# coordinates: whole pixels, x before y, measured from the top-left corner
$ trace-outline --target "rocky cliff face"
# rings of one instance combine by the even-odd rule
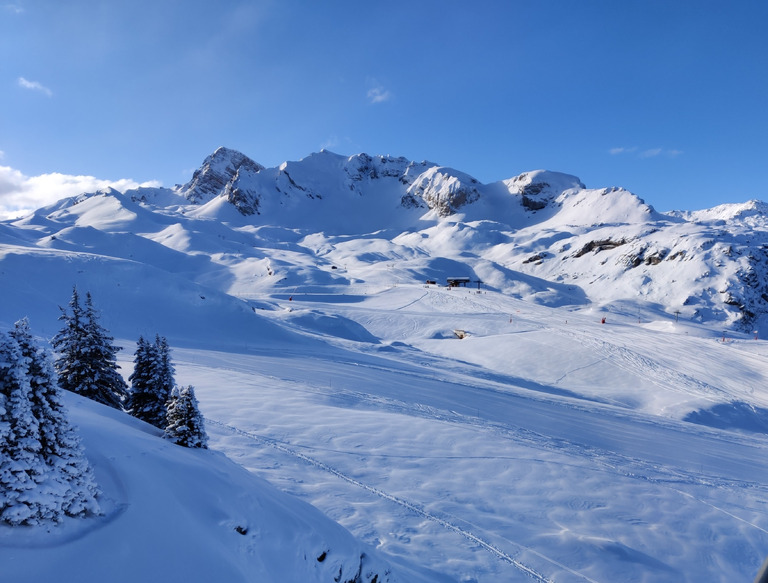
[[[247,193],[241,190],[241,176],[257,173],[265,168],[243,154],[231,149],[220,147],[203,161],[202,166],[195,171],[191,180],[180,188],[179,192],[192,203],[199,204],[207,202],[218,196],[225,195],[244,214],[253,214],[252,203],[247,200]]]
[[[338,184],[340,191],[349,191],[365,197],[372,188],[373,183],[386,183],[393,199],[399,201],[402,207],[409,209],[418,208],[435,211],[439,217],[447,217],[481,198],[480,185],[476,179],[462,173],[427,162],[416,163],[400,157],[357,155],[346,158],[327,152],[321,152],[298,162],[286,163],[265,173],[265,168],[239,152],[220,147],[204,161],[188,183],[179,188],[179,192],[193,204],[204,204],[217,197],[224,197],[243,215],[261,214],[264,197],[294,197],[316,199],[337,195],[329,185]],[[319,187],[314,181],[317,174],[334,175]],[[321,169],[317,163],[325,164]]]

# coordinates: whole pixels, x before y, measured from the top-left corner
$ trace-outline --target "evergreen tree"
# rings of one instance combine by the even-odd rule
[[[152,369],[152,348],[148,341],[145,340],[143,336],[140,336],[137,342],[137,346],[134,355],[134,369],[128,379],[131,385],[130,393],[126,402],[126,410],[132,415],[140,419],[146,420],[144,417],[147,406],[146,402],[154,395],[151,393],[152,381],[154,375]]]
[[[32,413],[30,397],[31,388],[27,378],[28,363],[16,340],[0,332],[0,429],[0,480],[0,521],[13,525],[35,524],[49,513],[48,500],[40,491],[46,479],[46,470],[42,455],[42,448],[39,437],[39,423]]]
[[[204,419],[198,408],[198,402],[195,397],[193,387],[190,385],[174,389],[167,406],[167,413],[168,423],[165,436],[181,446],[193,448],[207,448],[207,435],[204,428]]]
[[[131,391],[127,405],[130,414],[163,430],[166,424],[166,415],[165,406],[168,396],[162,394],[159,380],[160,370],[159,356],[157,352],[157,346],[140,337],[138,341],[134,361],[134,370],[128,379],[131,383]]]
[[[157,335],[154,344],[140,337],[138,342],[134,360],[134,370],[129,379],[131,383],[131,390],[127,408],[131,414],[161,429],[165,429],[167,425],[167,416],[166,405],[171,396],[171,392],[175,384],[173,375],[174,370],[170,360],[170,353],[166,338]]]
[[[116,354],[121,349],[113,344],[114,339],[99,322],[99,316],[93,305],[91,294],[87,293],[84,307],[80,305],[79,295],[75,287],[70,304],[71,314],[62,308],[60,319],[66,323],[52,341],[53,345],[59,354],[55,364],[61,387],[117,409],[122,409],[127,393],[127,385],[117,371]]]
[[[171,397],[172,392],[176,385],[174,376],[175,371],[170,358],[170,349],[166,338],[156,334],[155,343],[158,365],[158,379],[159,391],[165,407],[165,405]],[[163,415],[163,427],[165,427],[166,421],[165,415]]]
[[[60,307],[61,314],[59,319],[64,321],[64,326],[52,340],[52,344],[58,353],[58,357],[55,361],[55,368],[58,374],[59,383],[62,388],[71,392],[79,392],[79,387],[83,385],[85,373],[82,362],[83,346],[86,333],[83,310],[81,305],[77,288],[75,286],[69,303],[70,313]]]
[[[68,516],[99,513],[100,509],[96,498],[98,491],[92,469],[86,458],[78,436],[69,419],[55,375],[50,355],[43,349],[37,346],[30,332],[28,321],[24,319],[16,323],[9,335],[18,344],[22,357],[28,362],[27,377],[30,387],[30,403],[32,416],[37,420],[41,447],[40,453],[46,463],[49,483],[56,493],[55,507]],[[55,520],[59,516],[47,516]]]

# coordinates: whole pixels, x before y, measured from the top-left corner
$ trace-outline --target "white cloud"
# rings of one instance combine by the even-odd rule
[[[614,148],[610,148],[609,153],[612,155],[617,155],[630,153],[634,153],[637,149],[636,147],[629,147],[631,148],[623,147],[618,147]]]
[[[609,150],[609,155],[625,155],[634,154],[639,158],[645,159],[648,158],[655,158],[659,156],[664,156],[670,158],[674,158],[683,154],[682,150],[675,149],[653,148],[649,148],[644,150],[640,150],[636,147],[614,147]]]
[[[29,81],[23,77],[19,77],[18,82],[19,86],[29,90],[38,91],[51,98],[53,94],[50,89],[38,82],[34,81]]]
[[[639,155],[642,158],[647,158],[656,157],[660,155],[663,151],[661,148],[651,148],[653,149],[648,149],[641,152]]]
[[[13,4],[4,4],[3,7],[6,11],[17,14],[20,14],[24,12],[24,10],[21,6]]]
[[[385,102],[389,100],[392,95],[390,91],[385,89],[381,86],[377,86],[368,90],[367,95],[369,102],[373,104]]]
[[[122,192],[142,186],[153,187],[161,186],[161,182],[155,181],[140,183],[130,179],[121,179],[113,181],[101,179],[91,176],[76,176],[57,173],[52,173],[29,177],[19,171],[7,166],[0,166],[0,220],[16,218],[39,208],[53,203],[63,198],[110,187]]]

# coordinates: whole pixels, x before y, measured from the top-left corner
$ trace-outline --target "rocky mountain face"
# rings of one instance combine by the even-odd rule
[[[466,276],[488,288],[547,305],[567,305],[647,311],[752,330],[768,318],[768,206],[757,201],[692,212],[659,213],[631,192],[616,187],[589,189],[575,176],[539,170],[487,185],[462,172],[425,161],[361,154],[347,157],[324,151],[270,169],[233,150],[220,147],[204,161],[187,184],[171,189],[140,189],[128,192],[106,191],[65,200],[17,221],[0,224],[0,243],[73,252],[80,250],[147,262],[160,270],[184,271],[193,281],[239,297],[257,297],[300,287],[315,289],[440,281],[452,276]],[[163,263],[172,250],[175,260]]]
[[[384,182],[404,208],[416,208],[433,210],[442,218],[457,212],[466,205],[479,199],[478,181],[464,174],[426,162],[416,163],[400,158],[362,154],[346,158],[324,151],[300,162],[286,163],[275,169],[267,169],[239,152],[221,147],[205,160],[189,182],[178,189],[179,193],[194,204],[202,204],[222,196],[244,216],[263,213],[265,199],[303,198],[322,199],[334,185],[359,196],[365,196],[370,189],[370,182]],[[316,174],[327,174],[335,172],[329,181],[318,183]],[[307,172],[313,169],[316,175],[307,177]]]
[[[255,174],[265,168],[241,153],[227,148],[221,147],[204,160],[202,166],[195,171],[191,180],[180,188],[179,192],[192,203],[197,204],[208,202],[217,196],[224,196],[244,214],[252,214],[256,210],[251,210],[247,202],[250,194],[241,190],[241,181],[247,183],[247,176]]]

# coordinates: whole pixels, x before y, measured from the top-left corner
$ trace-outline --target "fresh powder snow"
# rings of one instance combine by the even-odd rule
[[[55,334],[73,285],[92,294],[104,325],[123,348],[117,359],[127,380],[138,337],[167,337],[179,386],[192,385],[205,419],[209,450],[184,449],[163,438],[161,430],[70,393],[66,401],[100,486],[102,515],[47,528],[0,528],[0,560],[10,580],[341,581],[458,581],[626,582],[751,581],[768,552],[768,483],[764,465],[768,448],[768,346],[765,342],[767,218],[762,202],[662,214],[622,188],[589,189],[573,176],[538,170],[486,186],[460,171],[401,158],[320,153],[270,169],[224,148],[211,156],[188,184],[176,189],[105,191],[67,199],[18,220],[0,223],[1,329],[27,315],[32,332],[45,341]],[[447,287],[447,278],[469,278],[467,286]]]

